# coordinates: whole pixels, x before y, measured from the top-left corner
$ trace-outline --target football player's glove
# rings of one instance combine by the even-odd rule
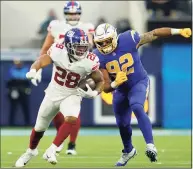
[[[34,86],[38,86],[38,83],[40,83],[42,78],[42,74],[41,76],[42,72],[42,69],[39,69],[37,73],[36,72],[36,76],[35,79],[31,79],[31,81]]]
[[[92,90],[88,84],[86,84],[87,90],[87,91],[82,90],[84,89],[78,88],[77,90],[82,97],[88,98],[92,98],[98,95],[99,94],[98,91],[94,90]]]
[[[116,78],[114,82],[115,82],[116,87],[120,86],[121,84],[128,80],[126,73],[126,72],[121,71],[117,73]]]
[[[190,37],[192,33],[190,28],[183,28],[185,29],[180,29],[180,35],[186,38],[189,38]]]

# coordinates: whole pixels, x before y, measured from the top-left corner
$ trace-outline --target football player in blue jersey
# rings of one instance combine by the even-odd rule
[[[104,76],[105,81],[104,92],[108,93],[113,91],[113,107],[116,119],[117,125],[119,128],[121,138],[124,146],[121,157],[116,164],[116,166],[125,166],[130,159],[134,157],[137,153],[136,149],[133,147],[131,138],[132,134],[132,129],[130,124],[132,111],[133,111],[138,121],[138,125],[142,133],[146,143],[146,149],[145,153],[152,163],[157,161],[157,150],[154,143],[152,132],[152,126],[150,120],[148,116],[144,111],[144,103],[148,95],[149,87],[149,79],[147,73],[142,64],[138,52],[138,48],[143,45],[161,37],[167,37],[173,35],[180,35],[188,39],[191,35],[191,29],[187,28],[183,29],[165,28],[159,28],[141,35],[137,31],[129,30],[119,35],[118,36],[116,30],[111,24],[106,23],[99,25],[96,29],[94,37],[94,41],[97,48],[94,52],[99,58],[100,62],[100,69]]]

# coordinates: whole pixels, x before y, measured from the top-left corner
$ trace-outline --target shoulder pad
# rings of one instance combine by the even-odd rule
[[[54,61],[56,56],[60,54],[61,54],[62,50],[63,52],[64,46],[65,45],[57,43],[53,43],[52,45],[47,52],[47,56],[48,54],[52,59]]]
[[[47,29],[47,31],[51,31],[51,29],[54,29],[52,28],[59,24],[60,21],[58,20],[52,20],[49,25]]]
[[[87,59],[87,62],[88,70],[91,72],[96,70],[99,69],[100,64],[99,59],[100,58],[96,57],[98,56],[93,53],[89,52],[86,59]]]

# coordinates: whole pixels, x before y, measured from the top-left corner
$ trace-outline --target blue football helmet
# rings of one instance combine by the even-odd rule
[[[72,59],[73,60],[77,61],[78,60],[84,59],[87,55],[89,51],[89,42],[87,34],[82,30],[78,28],[73,28],[66,32],[65,37],[65,41],[64,39],[65,46],[69,55]]]
[[[79,2],[75,1],[71,0],[73,1],[67,1],[64,7],[64,12],[63,10],[66,20],[67,23],[73,26],[78,24],[78,22],[79,22],[82,11],[81,6]]]

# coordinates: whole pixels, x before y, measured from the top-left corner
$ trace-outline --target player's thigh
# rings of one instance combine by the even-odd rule
[[[130,107],[131,106],[135,104],[139,104],[144,105],[146,99],[147,99],[149,92],[149,78],[145,78],[147,79],[142,80],[139,82],[134,86],[133,86],[128,95],[129,103]]]
[[[120,125],[125,125],[130,124],[131,118],[131,110],[130,108],[128,99],[126,94],[121,92],[116,91],[116,92],[113,93],[113,108],[115,115],[117,124]]]
[[[65,117],[71,116],[74,117],[78,118],[78,117],[80,113],[81,105],[82,97],[80,96],[74,95],[70,95],[70,96],[64,99],[60,104],[60,111],[64,116]]]
[[[45,96],[41,104],[39,109],[38,114],[36,121],[35,127],[36,131],[45,131],[48,127],[50,124],[52,120],[55,116],[59,110],[59,106],[56,106],[57,104],[51,100],[46,96]]]

